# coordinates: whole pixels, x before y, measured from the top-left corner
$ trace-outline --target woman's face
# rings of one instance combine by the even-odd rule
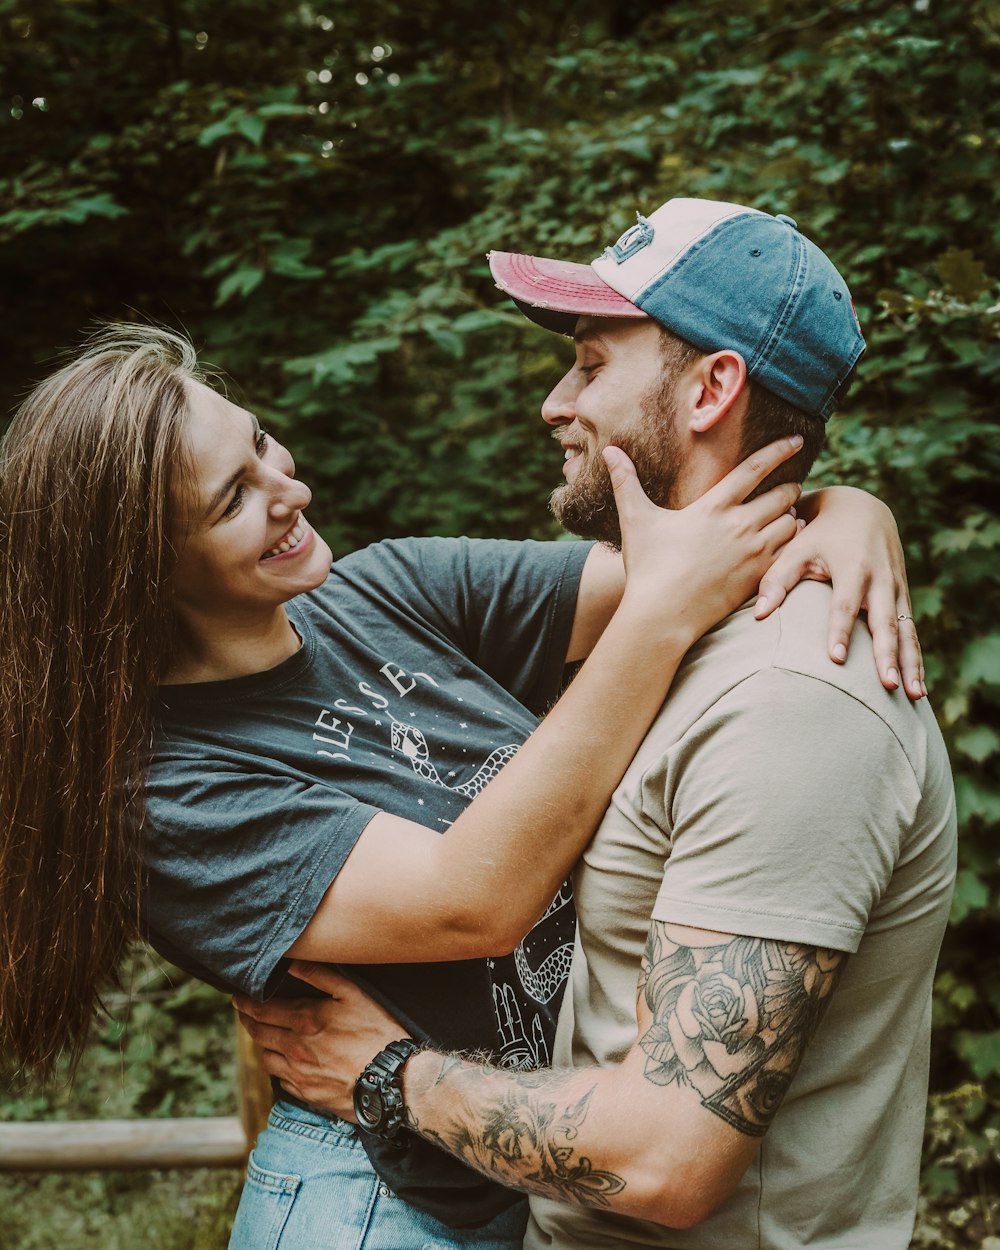
[[[174,585],[175,603],[192,625],[217,619],[267,619],[278,605],[323,583],[333,559],[328,545],[307,523],[301,511],[311,502],[311,490],[295,479],[293,459],[284,448],[261,430],[255,417],[196,381],[188,381],[187,439],[194,476],[181,506],[181,535]]]

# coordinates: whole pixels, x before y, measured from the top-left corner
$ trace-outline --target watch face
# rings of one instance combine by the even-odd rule
[[[382,1092],[372,1076],[367,1076],[356,1086],[355,1111],[359,1119],[365,1127],[374,1128],[381,1124],[385,1110]]]

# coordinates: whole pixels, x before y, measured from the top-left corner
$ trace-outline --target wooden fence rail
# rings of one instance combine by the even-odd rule
[[[63,1171],[225,1167],[242,1168],[260,1130],[264,1127],[271,1104],[270,1082],[260,1065],[260,1050],[239,1026],[235,1027],[238,1083],[238,1115],[223,1117],[201,1117],[161,1119],[57,1121],[0,1124],[0,1171]]]

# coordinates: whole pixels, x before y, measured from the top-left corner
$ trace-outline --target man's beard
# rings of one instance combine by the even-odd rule
[[[642,400],[639,419],[631,426],[612,434],[605,444],[620,447],[633,462],[639,481],[648,497],[659,506],[669,506],[680,468],[680,453],[675,421],[676,408],[672,383],[666,382],[659,391],[651,392]],[[621,550],[621,530],[609,472],[600,454],[603,447],[581,453],[584,462],[577,471],[573,481],[557,488],[550,497],[550,509],[563,527],[582,537],[595,539]]]

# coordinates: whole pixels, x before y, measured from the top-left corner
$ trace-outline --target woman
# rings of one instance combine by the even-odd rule
[[[143,326],[109,331],[27,398],[5,439],[0,466],[4,768],[2,787],[0,1036],[26,1066],[46,1069],[62,1047],[79,1052],[99,988],[140,926],[167,956],[217,985],[261,996],[302,992],[284,973],[290,956],[344,963],[416,1032],[448,1047],[486,1049],[510,1065],[544,1063],[572,939],[571,910],[559,886],[604,810],[691,642],[745,599],[797,525],[788,512],[798,488],[779,486],[748,505],[741,502],[797,445],[785,439],[734,472],[688,510],[670,514],[646,500],[622,452],[605,450],[623,525],[624,561],[588,544],[520,544],[427,539],[381,544],[337,562],[302,514],[310,499],[286,451],[260,430],[255,418],[203,385],[186,341]],[[233,1245],[275,1245],[299,1188],[297,1245],[304,1245],[303,1211],[315,1212],[324,1246],[517,1245],[524,1217],[510,1196],[419,1145],[404,1151],[365,1143],[401,1201],[376,1177],[350,1127],[283,1103],[273,1125],[268,1167],[252,1161]],[[309,1190],[281,1161],[281,1143],[308,1146]],[[559,692],[564,664],[590,657],[539,727],[534,718]]]

